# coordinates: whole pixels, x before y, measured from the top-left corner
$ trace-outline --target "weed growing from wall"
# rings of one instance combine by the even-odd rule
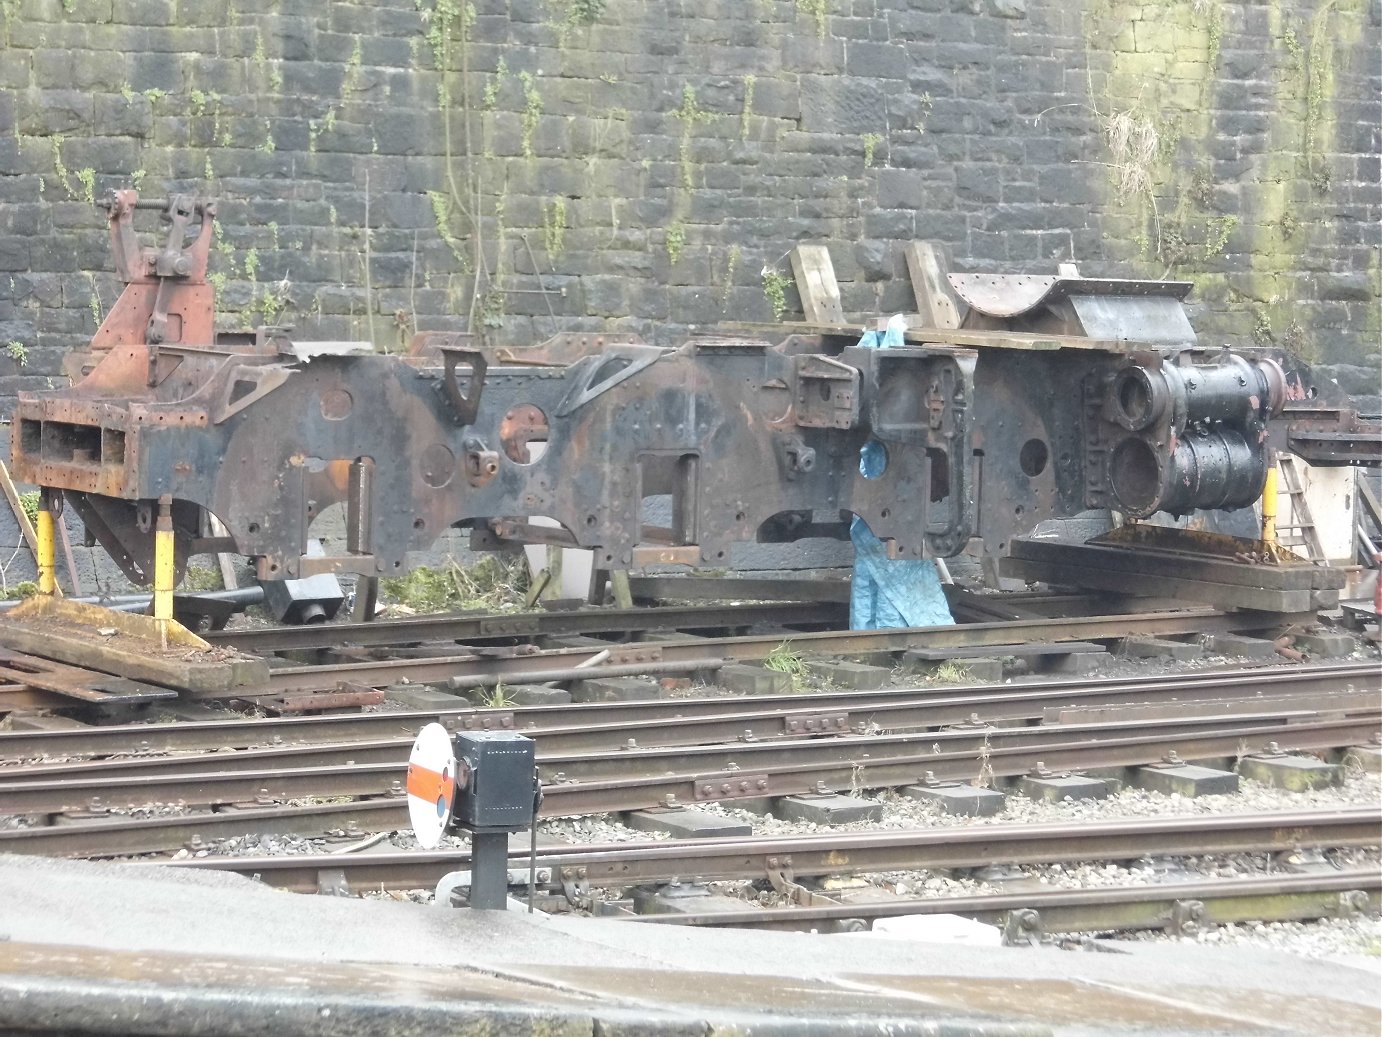
[[[543,111],[543,102],[532,75],[523,71],[519,76],[523,94],[523,108],[520,114],[522,136],[521,147],[524,157],[530,159],[534,157],[533,138]]]
[[[870,168],[873,164],[877,147],[884,139],[882,135],[877,133],[865,133],[862,138],[864,150],[863,155],[865,168]]]
[[[742,140],[748,140],[756,82],[756,76],[748,73],[744,77],[743,98],[743,104],[740,119],[740,136]]]
[[[677,264],[684,253],[686,241],[685,226],[678,221],[668,226],[665,233],[665,247],[671,264]]]
[[[801,14],[811,18],[814,24],[817,36],[823,39],[826,35],[827,25],[827,18],[830,12],[830,0],[796,0],[796,7]]]
[[[786,287],[792,283],[792,279],[768,267],[764,267],[761,273],[764,294],[771,308],[774,321],[780,321],[786,311]]]
[[[543,225],[544,247],[555,270],[554,258],[564,250],[564,235],[568,228],[566,199],[558,196],[554,198],[544,206],[543,217]]]
[[[682,106],[671,113],[680,123],[681,129],[678,150],[681,186],[688,191],[694,187],[694,168],[690,155],[690,145],[691,135],[696,125],[713,120],[715,115],[699,108],[695,90],[689,83],[683,86]]]

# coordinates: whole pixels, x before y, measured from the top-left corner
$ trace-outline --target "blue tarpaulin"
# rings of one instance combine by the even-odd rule
[[[888,559],[885,546],[857,515],[851,523],[851,539],[856,550],[851,589],[850,622],[852,629],[877,629],[895,627],[950,625],[954,622],[947,603],[936,565],[930,560]],[[902,316],[893,316],[884,332],[865,332],[858,344],[866,348],[888,348],[902,345],[906,322]],[[865,477],[878,477],[886,467],[886,451],[881,443],[870,440],[861,451],[860,470]]]

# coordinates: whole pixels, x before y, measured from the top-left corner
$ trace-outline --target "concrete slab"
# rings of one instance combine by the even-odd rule
[[[1108,661],[1107,652],[1082,651],[1059,655],[1051,655],[1042,658],[1039,665],[1043,671],[1053,673],[1077,674],[1090,672],[1100,665]]]
[[[1339,658],[1351,655],[1357,645],[1355,639],[1348,635],[1335,632],[1298,633],[1293,639],[1294,647],[1308,656],[1318,658]]]
[[[707,812],[688,808],[635,811],[624,814],[622,819],[625,825],[635,830],[662,833],[676,839],[733,837],[752,835],[753,830],[750,824]]]
[[[1351,747],[1344,754],[1344,765],[1348,767],[1355,767],[1369,773],[1382,773],[1382,745],[1374,744]]]
[[[1204,647],[1193,643],[1144,636],[1126,638],[1122,643],[1123,650],[1126,655],[1136,658],[1163,658],[1178,661],[1187,661],[1203,657]]]
[[[10,729],[17,731],[71,731],[90,727],[91,725],[66,717],[36,713],[12,712],[8,715]]]
[[[570,692],[572,702],[630,701],[656,699],[661,697],[661,690],[656,682],[644,678],[634,677],[611,677],[577,681],[573,683]]]
[[[849,690],[872,690],[886,687],[891,681],[892,669],[848,661],[821,661],[808,663],[808,670],[812,675],[837,687]]]
[[[1340,786],[1343,781],[1343,768],[1338,765],[1328,764],[1311,757],[1280,754],[1246,756],[1239,765],[1239,773],[1244,777],[1291,791],[1306,791],[1317,788]]]
[[[1174,794],[1189,798],[1207,795],[1233,793],[1239,790],[1239,775],[1232,772],[1186,764],[1171,765],[1155,765],[1138,768],[1135,773],[1135,783],[1141,788],[1167,795]]]
[[[905,671],[932,678],[945,674],[946,679],[953,682],[989,683],[1001,681],[1003,674],[1003,663],[1001,659],[988,657],[960,658],[941,660],[925,659],[909,650],[902,655],[902,665]]]
[[[1060,802],[1065,800],[1106,799],[1110,793],[1108,784],[1101,779],[1077,775],[1050,775],[1041,777],[1023,776],[1018,783],[1019,791],[1028,798],[1050,802]]]
[[[572,702],[572,693],[563,689],[531,684],[505,685],[506,696],[516,705],[557,705]]]
[[[1205,637],[1206,647],[1213,653],[1235,658],[1260,659],[1275,659],[1277,655],[1274,642],[1268,640],[1230,633],[1211,634]]]
[[[0,1030],[171,1035],[234,1032],[249,1037],[330,1031],[334,1037],[415,1033],[690,1034],[853,1035],[876,1033],[1003,1037],[1151,1034],[1208,1037],[1228,1032],[1316,1034],[1325,1019],[1331,1034],[1375,1036],[1382,991],[1375,982],[1340,982],[1340,965],[1245,946],[1215,947],[1190,941],[1109,943],[1119,953],[1081,954],[953,945],[760,931],[717,931],[594,918],[448,910],[413,903],[294,895],[227,874],[152,866],[0,856],[0,902],[5,904],[0,945]]]
[[[759,910],[758,906],[747,902],[743,899],[714,892],[702,885],[691,883],[673,883],[657,888],[637,888],[633,892],[634,911],[639,914],[690,914],[721,911],[737,911],[754,912]]]
[[[964,816],[995,816],[1003,811],[1006,800],[1004,794],[995,790],[960,784],[954,785],[943,784],[939,785],[918,785],[908,786],[903,789],[903,794],[913,799],[938,805],[945,813]]]
[[[847,661],[886,669],[891,672],[897,662],[897,653],[885,650],[874,651],[857,653],[846,657]]]
[[[470,704],[472,700],[450,692],[441,691],[429,685],[408,683],[391,685],[384,689],[387,697],[415,709],[424,710],[433,710],[460,709]],[[484,691],[476,690],[477,696],[482,695]]]
[[[848,824],[863,821],[880,821],[883,816],[882,803],[848,796],[831,794],[818,796],[787,796],[779,799],[776,814],[783,819],[828,825]]]
[[[793,683],[790,675],[784,672],[770,670],[765,667],[742,664],[732,664],[720,668],[715,681],[728,690],[747,695],[765,695],[788,694],[793,691]]]

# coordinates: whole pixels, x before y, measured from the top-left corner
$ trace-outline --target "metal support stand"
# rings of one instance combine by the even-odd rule
[[[503,910],[507,907],[508,891],[508,835],[504,832],[473,832],[471,844],[471,878],[469,906],[477,910]]]
[[[56,546],[54,509],[51,490],[45,488],[41,490],[36,525],[36,536],[37,540],[36,559],[39,593],[47,595],[57,595],[56,572]]]

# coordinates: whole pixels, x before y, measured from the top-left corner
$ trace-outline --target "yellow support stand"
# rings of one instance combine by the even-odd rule
[[[1274,456],[1268,466],[1265,484],[1261,500],[1262,512],[1262,539],[1265,544],[1275,545],[1277,538],[1276,522],[1278,513],[1279,495],[1278,483],[1279,471]]]
[[[165,495],[159,499],[158,512],[155,528],[153,602],[153,618],[161,624],[173,619],[173,595],[175,580],[174,536],[171,515],[171,497]]]
[[[36,559],[39,593],[47,595],[57,595],[56,568],[56,546],[55,521],[48,489],[40,491],[40,499],[35,531],[37,540]]]

